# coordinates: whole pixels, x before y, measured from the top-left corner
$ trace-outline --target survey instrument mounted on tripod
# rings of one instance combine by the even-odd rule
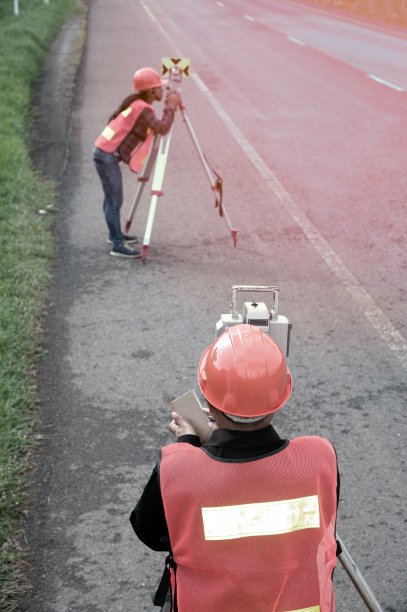
[[[273,338],[288,359],[292,325],[287,317],[279,314],[279,287],[274,285],[232,285],[231,294],[230,312],[221,314],[216,324],[216,337],[220,336],[226,329],[235,325],[245,323],[258,327]],[[351,556],[343,541],[336,532],[336,539],[338,547],[337,552],[338,559],[348,575],[363,601],[370,612],[384,612],[382,608]],[[243,293],[250,295],[250,300],[243,302],[241,312],[239,312],[237,297]],[[265,294],[268,304],[257,299],[259,293]]]
[[[171,128],[165,136],[157,134],[155,135],[146,161],[138,178],[139,184],[128,215],[125,221],[125,233],[129,232],[132,221],[141,198],[145,185],[149,180],[151,174],[153,171],[150,206],[142,246],[142,259],[145,263],[150,242],[158,198],[164,194],[162,189],[174,123]],[[219,174],[211,168],[202,150],[184,104],[180,102],[179,108],[183,121],[186,126],[215,196],[215,206],[218,210],[220,216],[226,220],[235,247],[237,243],[237,229],[233,228],[230,219],[223,202],[223,181]],[[182,80],[189,77],[190,63],[188,58],[167,58],[162,58],[162,77],[168,77],[168,88],[180,90]]]
[[[228,328],[235,325],[245,323],[258,327],[263,331],[271,336],[280,347],[287,359],[289,355],[290,333],[291,333],[292,325],[287,317],[279,314],[279,287],[272,285],[263,286],[241,285],[232,285],[230,312],[222,314],[216,325],[216,338],[220,335]],[[237,296],[242,293],[250,294],[250,300],[243,303],[243,309],[241,314],[238,310]],[[272,297],[272,302],[269,306],[265,302],[256,300],[259,293],[266,294]]]

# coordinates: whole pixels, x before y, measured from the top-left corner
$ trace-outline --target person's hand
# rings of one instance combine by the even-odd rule
[[[210,429],[212,432],[218,429],[218,425],[216,423],[215,419],[210,410],[205,404],[202,408],[202,410],[205,414],[208,420],[208,424]]]
[[[171,422],[168,427],[169,431],[175,436],[178,441],[179,436],[188,435],[198,435],[193,426],[184,419],[178,412],[174,411],[171,415],[173,420]]]
[[[203,406],[202,409],[208,420],[208,424],[210,429],[213,431],[216,429],[218,429],[218,427],[212,414],[207,406]]]
[[[166,98],[166,104],[175,106],[176,108],[181,102],[181,97],[178,91],[174,90],[170,90]]]

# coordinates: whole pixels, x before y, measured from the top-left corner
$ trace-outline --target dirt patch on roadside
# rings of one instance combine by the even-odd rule
[[[60,34],[51,47],[44,70],[41,77],[33,88],[33,103],[34,113],[31,156],[36,166],[46,175],[60,181],[66,168],[70,138],[71,110],[75,86],[77,69],[81,58],[85,36],[87,11],[84,6],[82,11],[74,15],[63,27]]]

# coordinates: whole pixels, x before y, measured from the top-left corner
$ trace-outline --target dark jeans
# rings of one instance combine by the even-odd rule
[[[107,153],[94,146],[92,153],[93,161],[101,181],[104,193],[103,209],[106,221],[109,231],[109,237],[114,247],[123,243],[123,239],[120,221],[120,211],[123,201],[123,184],[121,171],[118,158],[112,153]]]

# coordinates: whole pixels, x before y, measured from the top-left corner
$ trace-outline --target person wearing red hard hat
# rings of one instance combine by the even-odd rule
[[[121,230],[120,211],[123,201],[123,186],[121,170],[119,164],[122,160],[132,171],[139,172],[148,154],[153,134],[158,133],[164,135],[168,132],[173,122],[176,109],[180,102],[179,92],[171,91],[167,95],[161,120],[157,118],[152,107],[153,101],[161,101],[163,97],[163,86],[167,84],[167,80],[163,80],[154,69],[147,67],[136,71],[133,76],[133,88],[135,92],[125,98],[118,108],[111,116],[107,125],[95,142],[92,154],[94,164],[99,175],[104,193],[103,209],[109,232],[108,241],[112,244],[111,255],[137,258],[141,256],[141,252],[131,248],[127,245],[137,242],[137,237],[123,234]]]
[[[154,601],[161,605],[169,585],[172,609],[181,612],[223,612],[229,610],[236,612],[304,612],[335,612],[332,576],[337,556],[336,517],[339,494],[339,478],[335,449],[328,440],[316,436],[282,439],[271,424],[273,416],[289,399],[292,389],[292,377],[281,349],[271,337],[254,326],[241,324],[229,328],[203,352],[198,369],[198,381],[213,421],[212,434],[203,446],[192,425],[174,411],[169,428],[178,441],[162,448],[159,461],[130,517],[131,523],[138,537],[150,548],[169,552],[163,577]]]
[[[249,325],[239,325],[228,329],[213,345],[208,347],[201,357],[198,370],[199,385],[206,400],[214,407],[234,421],[249,422],[261,420],[283,406],[290,397],[292,389],[292,377],[280,348],[268,335]]]

